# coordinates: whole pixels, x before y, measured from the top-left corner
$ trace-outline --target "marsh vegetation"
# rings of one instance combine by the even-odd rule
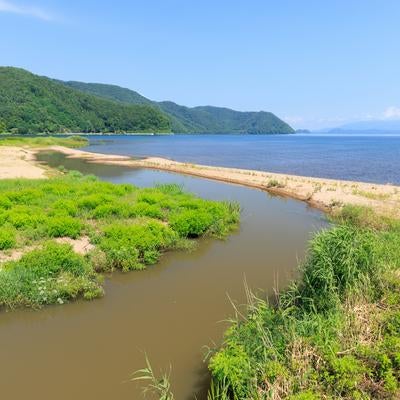
[[[400,364],[400,247],[400,222],[377,216],[372,210],[348,205],[335,219],[335,227],[320,232],[311,240],[308,255],[301,267],[301,278],[270,301],[261,298],[248,291],[248,305],[245,313],[238,312],[226,334],[223,346],[211,355],[209,362],[212,379],[209,399],[278,399],[285,398],[301,400],[330,399],[395,399],[399,394]]]
[[[73,148],[78,148],[83,147],[89,144],[89,140],[87,138],[80,136],[59,137],[53,136],[47,136],[31,136],[27,137],[15,136],[5,136],[0,139],[0,146],[21,146],[36,147],[59,146],[63,146]]]
[[[116,270],[126,271],[143,269],[157,262],[164,251],[175,249],[187,249],[193,247],[193,239],[206,235],[223,238],[238,224],[240,211],[237,204],[204,200],[185,192],[179,185],[164,185],[151,188],[141,189],[129,184],[115,184],[99,181],[95,176],[85,176],[73,171],[61,176],[44,180],[0,180],[0,251],[12,259],[0,265],[0,306],[12,308],[18,306],[40,307],[46,304],[61,303],[77,297],[92,299],[103,294],[101,273]],[[87,252],[76,253],[70,244],[83,239],[88,239],[90,246]],[[22,257],[14,257],[17,251]]]

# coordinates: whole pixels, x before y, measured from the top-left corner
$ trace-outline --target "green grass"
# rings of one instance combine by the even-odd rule
[[[236,204],[203,200],[183,191],[180,186],[168,185],[142,189],[126,184],[114,184],[100,181],[92,176],[83,176],[77,172],[71,172],[61,176],[43,180],[27,180],[21,179],[0,181],[0,250],[9,254],[15,249],[26,253],[21,259],[0,265],[0,307],[13,307],[22,306],[39,307],[46,304],[59,303],[78,297],[90,299],[102,295],[100,272],[118,269],[123,271],[140,270],[157,262],[164,252],[173,249],[191,249],[191,240],[206,235],[222,238],[238,225],[240,209]],[[95,246],[94,250],[84,256],[75,254],[69,245],[55,243],[56,238],[78,239],[84,236],[89,237],[91,244]],[[189,213],[191,217],[188,226],[183,222]]]
[[[61,137],[49,136],[44,136],[24,137],[18,136],[14,137],[10,136],[0,137],[0,146],[17,146],[40,147],[53,146],[57,145],[62,146],[73,148],[79,148],[88,145],[88,139],[80,136]]]
[[[249,292],[246,317],[236,317],[226,333],[223,346],[212,353],[209,363],[212,379],[208,400],[221,399],[373,399],[397,399],[400,393],[400,228],[399,222],[377,216],[371,210],[353,206],[344,208],[343,212],[336,217],[336,225],[332,228],[318,233],[311,241],[307,258],[301,267],[302,278],[295,282],[286,290],[280,293],[272,303]]]

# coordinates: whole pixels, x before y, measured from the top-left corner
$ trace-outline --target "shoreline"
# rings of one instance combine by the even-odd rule
[[[380,214],[395,217],[400,217],[400,187],[395,185],[370,183],[308,177],[262,171],[223,167],[186,163],[158,157],[150,157],[139,159],[134,159],[128,156],[95,153],[59,146],[52,146],[45,149],[36,149],[32,151],[33,155],[40,151],[47,150],[59,152],[70,158],[80,158],[92,163],[126,166],[132,168],[143,168],[184,174],[263,190],[273,194],[307,202],[311,206],[330,213],[334,208],[347,204],[370,207]]]
[[[36,161],[36,154],[43,151],[53,151],[61,153],[70,158],[79,158],[91,163],[125,166],[131,168],[143,168],[183,174],[193,176],[260,189],[269,193],[306,202],[311,206],[327,212],[348,204],[373,208],[379,214],[396,218],[400,217],[400,186],[310,177],[251,170],[186,163],[158,157],[151,157],[136,159],[127,156],[97,153],[59,146],[50,146],[38,148],[12,147],[0,147],[0,179],[11,178],[46,178],[46,168]]]

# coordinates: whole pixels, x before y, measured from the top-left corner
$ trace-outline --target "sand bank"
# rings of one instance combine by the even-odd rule
[[[33,179],[46,178],[45,174],[46,170],[36,162],[33,152],[31,150],[19,147],[10,147],[0,147],[0,179],[15,178],[28,178]]]
[[[152,157],[140,159],[133,159],[127,156],[109,155],[89,152],[57,146],[52,146],[51,150],[60,152],[71,158],[80,158],[92,163],[98,163],[120,165],[135,168],[146,168],[173,172],[195,176],[257,188],[279,195],[293,198],[308,202],[312,206],[328,211],[344,204],[351,204],[372,207],[379,213],[396,217],[400,217],[400,187],[387,184],[387,185],[339,180],[307,177],[252,170],[219,167],[184,163],[162,158]]]

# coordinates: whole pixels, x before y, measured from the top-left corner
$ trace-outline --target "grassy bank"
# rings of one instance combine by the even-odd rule
[[[36,136],[24,137],[18,136],[14,137],[10,136],[0,137],[0,146],[21,146],[36,147],[59,146],[63,146],[71,148],[78,148],[86,146],[89,142],[87,138],[79,136],[60,137],[52,136]]]
[[[235,204],[203,200],[185,192],[179,187],[174,185],[160,186],[149,189],[142,189],[126,184],[118,185],[100,181],[92,176],[83,176],[75,171],[63,176],[44,180],[0,180],[0,256],[9,260],[0,264],[0,307],[15,307],[20,306],[39,307],[46,304],[61,303],[77,297],[89,299],[102,295],[101,273],[118,269],[125,271],[140,270],[157,262],[163,252],[172,249],[186,249],[192,246],[192,240],[206,234],[220,238],[225,236],[238,224],[239,208]],[[89,243],[85,251],[77,252],[76,248],[85,242]]]
[[[212,376],[209,399],[281,399],[286,398],[294,400],[335,399],[399,399],[400,354],[400,222],[376,216],[371,210],[355,207],[345,207],[333,228],[319,233],[311,241],[307,258],[301,267],[303,277],[270,302],[249,293],[247,312],[235,319],[226,334],[223,346],[210,357],[209,366]]]

